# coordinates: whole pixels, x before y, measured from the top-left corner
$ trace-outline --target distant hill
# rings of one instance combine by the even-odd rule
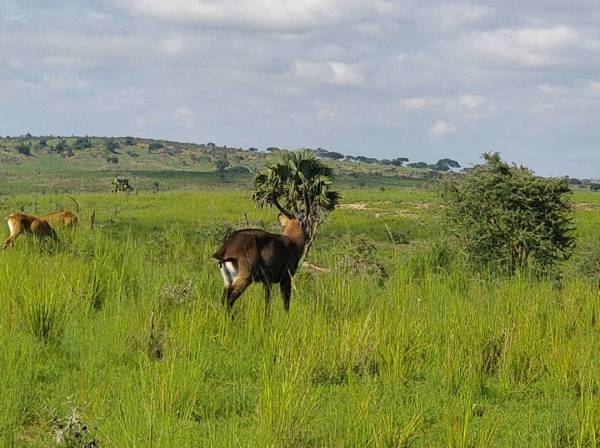
[[[130,176],[136,188],[179,188],[192,188],[199,185],[211,185],[218,187],[224,183],[237,184],[243,187],[250,183],[253,173],[261,169],[272,154],[286,149],[271,147],[264,151],[253,148],[233,148],[212,143],[200,144],[130,137],[86,137],[26,136],[0,138],[0,193],[31,191],[93,191],[109,189],[111,181],[117,176]],[[338,181],[362,186],[392,184],[396,181],[418,181],[436,176],[435,166],[420,163],[418,168],[402,166],[409,160],[402,158],[387,160],[358,156],[349,156],[319,148],[315,152],[335,169]]]

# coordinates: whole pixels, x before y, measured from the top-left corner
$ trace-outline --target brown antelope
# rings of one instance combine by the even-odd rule
[[[60,227],[75,228],[78,223],[79,205],[75,198],[70,195],[65,195],[69,198],[76,204],[77,214],[67,210],[63,211],[56,211],[37,218],[48,222],[52,227]]]
[[[20,213],[15,213],[5,217],[11,234],[4,244],[4,249],[13,245],[19,236],[24,233],[34,235],[37,239],[51,238],[57,241],[57,236],[55,232],[47,221],[28,215]]]
[[[37,219],[43,220],[47,222],[53,227],[64,227],[73,228],[77,226],[78,222],[78,218],[76,214],[70,211],[58,211],[45,215],[41,216]]]
[[[221,248],[212,256],[218,260],[224,282],[223,303],[230,311],[235,302],[248,286],[255,281],[263,283],[265,294],[265,313],[269,312],[271,288],[272,284],[279,283],[285,310],[289,311],[292,288],[292,280],[304,251],[306,237],[301,220],[280,209],[282,213],[278,215],[278,221],[284,227],[283,234],[274,234],[258,229],[247,229],[236,231],[226,238]]]

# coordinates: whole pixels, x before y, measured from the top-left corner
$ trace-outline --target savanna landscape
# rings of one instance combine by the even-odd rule
[[[279,233],[276,207],[257,207],[255,178],[281,150],[266,152],[139,140],[23,137],[0,140],[0,213],[4,216],[21,211],[35,215],[78,208],[79,224],[75,229],[57,229],[60,242],[21,237],[0,258],[0,446],[13,447],[470,447],[597,447],[600,439],[600,241],[600,195],[577,184],[564,194],[574,246],[566,261],[549,262],[551,270],[528,269],[527,260],[506,270],[491,264],[475,266],[461,239],[448,230],[447,211],[452,205],[442,191],[439,169],[323,157],[318,160],[332,171],[330,187],[342,196],[320,224],[311,250],[294,279],[290,313],[285,313],[277,287],[269,315],[265,315],[261,285],[251,285],[229,314],[221,303],[223,283],[214,254],[230,231],[251,227]],[[121,189],[115,178],[126,179],[131,188]],[[469,174],[445,169],[446,174],[460,178]]]

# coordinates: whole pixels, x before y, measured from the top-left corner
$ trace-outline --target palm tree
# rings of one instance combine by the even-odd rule
[[[338,192],[330,189],[333,178],[333,170],[324,164],[312,150],[299,150],[291,152],[280,152],[276,158],[266,165],[265,169],[256,176],[254,180],[255,191],[253,197],[259,207],[267,207],[274,206],[283,214],[300,218],[303,222],[308,238],[305,251],[305,257],[309,253],[319,226],[326,219],[327,215],[337,207],[341,196]]]

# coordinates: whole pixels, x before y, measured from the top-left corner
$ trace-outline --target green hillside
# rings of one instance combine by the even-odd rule
[[[118,176],[125,176],[130,178],[134,187],[139,190],[164,189],[192,189],[211,186],[217,188],[225,184],[234,184],[243,188],[249,184],[253,173],[262,168],[271,154],[277,152],[280,148],[268,148],[266,152],[253,148],[233,148],[212,143],[200,144],[127,137],[38,137],[26,136],[0,138],[0,194],[28,192],[59,192],[66,191],[89,192],[110,190],[112,179]],[[363,157],[346,156],[318,148],[317,152],[333,166],[337,176],[337,181],[348,186],[379,186],[418,183],[435,175],[437,171],[393,165],[392,161]]]

